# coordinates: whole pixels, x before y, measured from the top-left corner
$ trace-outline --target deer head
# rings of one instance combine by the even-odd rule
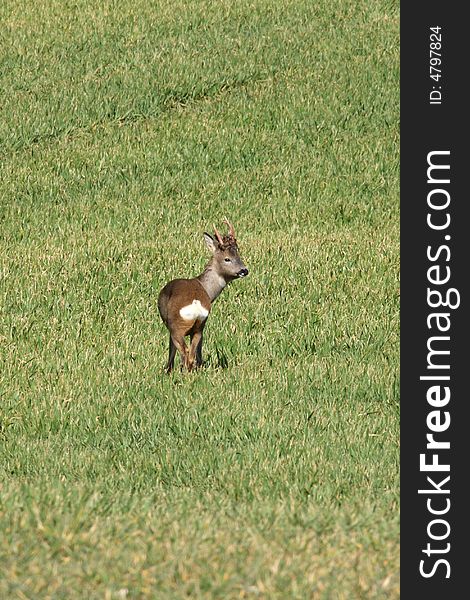
[[[215,272],[227,282],[229,282],[235,279],[244,277],[248,275],[248,270],[240,257],[233,226],[226,218],[224,221],[227,225],[229,230],[227,234],[222,236],[214,225],[215,238],[205,232],[204,237],[207,246],[213,255],[210,265]]]

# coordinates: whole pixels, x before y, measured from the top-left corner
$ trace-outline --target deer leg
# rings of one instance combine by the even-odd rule
[[[203,335],[201,331],[200,341],[199,339],[199,341],[196,348],[196,365],[197,367],[202,366],[203,361],[202,358],[202,351]]]
[[[170,373],[173,369],[174,365],[174,361],[177,349],[174,343],[171,335],[170,334],[169,341],[169,357],[166,369],[167,373]]]
[[[202,341],[202,333],[203,332],[199,331],[194,333],[191,337],[191,343],[189,351],[188,366],[188,370],[193,370],[194,365],[199,366],[198,361],[197,349]]]
[[[172,341],[178,351],[179,351],[181,359],[181,364],[182,368],[188,367],[188,350],[183,336],[175,336],[171,335]]]

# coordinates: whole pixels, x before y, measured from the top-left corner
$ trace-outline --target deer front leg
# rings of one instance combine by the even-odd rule
[[[196,348],[196,366],[198,367],[202,366],[203,361],[202,358],[202,353],[203,335],[201,331],[201,336]]]
[[[170,334],[169,341],[169,357],[166,369],[166,372],[169,373],[173,370],[174,365],[174,361],[176,353],[176,347],[174,343],[171,335]]]
[[[194,333],[191,337],[191,343],[189,351],[188,366],[188,370],[192,370],[195,364],[196,367],[200,366],[199,358],[200,354],[200,347],[202,347],[202,333],[203,332],[199,331]]]

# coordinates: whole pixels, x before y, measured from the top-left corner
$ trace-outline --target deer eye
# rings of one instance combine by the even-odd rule
[[[225,257],[224,261],[227,262],[231,262],[231,259],[227,257]]]

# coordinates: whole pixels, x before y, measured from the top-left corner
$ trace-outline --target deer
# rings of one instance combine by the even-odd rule
[[[205,243],[212,255],[209,261],[200,275],[191,279],[175,279],[166,284],[160,292],[158,299],[158,309],[163,322],[169,331],[169,357],[165,372],[169,373],[173,370],[176,351],[180,354],[182,368],[189,372],[203,365],[202,354],[203,332],[213,303],[227,285],[234,280],[246,277],[249,272],[240,256],[235,233],[233,225],[225,218],[224,222],[228,227],[228,233],[222,236],[213,225],[215,238],[205,231],[203,235]],[[188,350],[185,340],[185,336],[190,336],[190,344]]]

